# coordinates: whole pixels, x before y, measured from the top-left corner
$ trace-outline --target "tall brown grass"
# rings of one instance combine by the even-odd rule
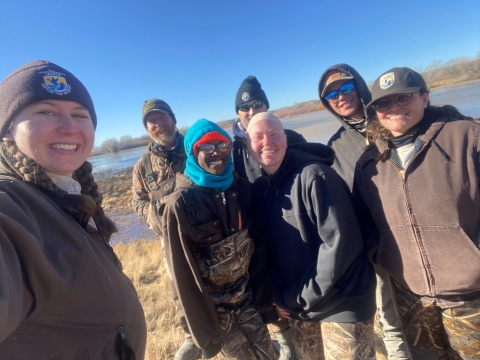
[[[175,353],[183,342],[185,334],[181,328],[176,314],[175,307],[170,297],[168,278],[163,258],[163,254],[160,241],[142,241],[138,240],[127,244],[119,243],[113,246],[115,252],[122,262],[124,272],[134,283],[145,313],[148,334],[145,360],[167,360],[174,359]],[[220,355],[213,359],[221,360],[224,358]]]
[[[132,281],[136,288],[145,313],[148,333],[146,355],[145,360],[168,360],[173,359],[176,351],[184,340],[184,333],[180,326],[173,303],[170,297],[167,273],[163,259],[163,254],[160,241],[143,241],[137,240],[127,244],[119,243],[114,246],[114,250],[122,262],[124,272]],[[377,325],[376,331],[377,335],[377,360],[386,360],[385,352],[381,338],[381,333]],[[227,359],[219,355],[214,360],[222,360]]]

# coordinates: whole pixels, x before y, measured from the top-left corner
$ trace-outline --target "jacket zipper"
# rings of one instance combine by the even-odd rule
[[[118,327],[118,331],[123,341],[125,341],[127,339],[125,334],[124,331],[123,325],[122,325]]]
[[[422,241],[421,241],[414,224],[415,223],[411,212],[411,208],[409,203],[407,199],[407,194],[405,176],[406,178],[406,171],[408,167],[418,155],[426,146],[426,143],[412,158],[409,162],[406,168],[402,171],[390,158],[389,160],[392,165],[398,170],[402,178],[402,183],[404,199],[404,203],[406,207],[412,230],[416,242],[421,254],[421,258],[424,269],[427,276],[429,291],[431,296],[435,296],[433,293],[433,286],[434,281],[433,276],[431,273],[431,268],[430,264],[427,259],[423,245]]]
[[[211,190],[215,193],[216,193],[215,197],[217,198],[219,197],[218,193],[220,193],[221,198],[222,196],[222,201],[224,205],[223,207],[218,205],[218,201],[214,202],[217,204],[217,209],[220,215],[221,219],[222,226],[224,230],[222,231],[224,232],[226,231],[227,236],[230,235],[230,230],[228,226],[228,220],[226,212],[227,212],[226,204],[227,204],[226,198],[224,192],[218,192],[214,190]]]

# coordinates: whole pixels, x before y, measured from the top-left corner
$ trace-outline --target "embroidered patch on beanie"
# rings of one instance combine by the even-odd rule
[[[45,60],[36,60],[23,65],[12,72],[0,83],[0,136],[3,136],[14,119],[23,109],[32,104],[40,101],[49,100],[60,100],[77,102],[88,110],[95,128],[97,124],[97,118],[93,102],[88,91],[83,84],[76,76],[66,69],[60,66]]]
[[[66,77],[66,73],[58,72],[52,69],[48,69],[46,70],[37,72],[39,75],[43,75],[43,80],[42,87],[47,91],[52,94],[65,95],[71,92],[71,86],[67,82]]]

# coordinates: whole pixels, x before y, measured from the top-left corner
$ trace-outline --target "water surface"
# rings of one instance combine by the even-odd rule
[[[315,112],[281,119],[285,128],[294,130],[302,134],[309,142],[319,142],[326,143],[331,136],[337,131],[340,126],[339,122],[334,118],[332,114],[326,110]],[[434,105],[443,105],[450,104],[456,106],[459,110],[465,114],[476,118],[480,118],[480,81],[452,86],[434,90],[430,94],[431,103]],[[89,159],[93,166],[94,172],[120,170],[127,167],[133,166],[145,152],[145,147],[141,147],[123,151],[118,153],[96,156]],[[231,129],[226,130],[232,135]]]

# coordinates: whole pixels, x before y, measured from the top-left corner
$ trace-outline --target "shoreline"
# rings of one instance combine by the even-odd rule
[[[442,90],[457,86],[468,85],[474,83],[480,83],[480,79],[475,79],[477,80],[472,80],[449,84],[444,84],[430,89],[430,92],[433,93],[438,90]],[[296,117],[299,116],[312,114],[321,111],[326,111],[326,108],[321,110],[314,111],[298,114],[285,116],[280,118],[280,120],[285,121],[292,120]],[[146,145],[142,145],[137,147],[134,147],[116,152],[104,154],[98,154],[90,156],[90,158],[94,158],[99,156],[112,155],[117,155],[130,150],[142,148],[145,148]],[[288,108],[294,105],[286,106],[273,110],[269,111],[273,112],[283,108]],[[300,104],[304,103],[308,103],[312,101],[318,101],[316,100],[307,100],[299,103]],[[228,128],[223,129],[229,129],[232,127],[228,125]],[[224,121],[229,121],[227,120],[221,120]]]

